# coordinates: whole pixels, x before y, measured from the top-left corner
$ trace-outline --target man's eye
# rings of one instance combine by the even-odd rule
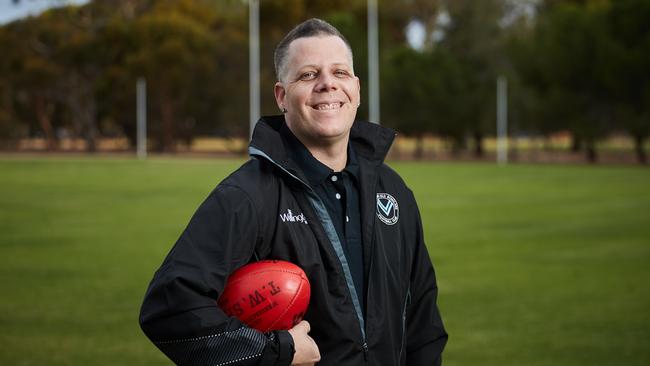
[[[336,70],[335,73],[336,76],[339,77],[345,77],[349,76],[349,73],[347,71],[343,70]]]
[[[306,72],[300,75],[300,80],[306,81],[315,79],[317,75],[316,72],[309,71],[311,72]]]

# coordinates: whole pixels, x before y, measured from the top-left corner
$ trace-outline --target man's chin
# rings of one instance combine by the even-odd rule
[[[344,114],[340,113],[335,115],[327,115],[313,116],[312,120],[317,127],[324,132],[330,131],[334,133],[340,133],[340,131],[351,128],[351,126],[354,120],[354,116],[351,117],[349,114]]]
[[[349,135],[349,130],[343,129],[332,129],[328,130],[322,130],[317,132],[317,139],[330,144],[341,140],[345,138]]]

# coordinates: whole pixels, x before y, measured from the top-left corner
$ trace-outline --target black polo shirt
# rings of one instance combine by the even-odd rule
[[[323,202],[326,207],[334,225],[348,262],[361,308],[365,313],[364,292],[363,249],[361,235],[361,213],[359,195],[359,164],[353,148],[348,143],[348,159],[345,169],[340,172],[335,172],[327,166],[318,161],[284,124],[280,130],[281,135],[289,153],[290,158],[302,171],[307,179],[310,186]]]

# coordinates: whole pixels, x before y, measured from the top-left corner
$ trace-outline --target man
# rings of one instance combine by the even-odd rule
[[[249,150],[252,159],[219,184],[197,211],[151,282],[142,307],[140,321],[143,330],[158,347],[178,365],[335,365],[439,365],[447,337],[438,311],[436,278],[423,240],[420,216],[412,193],[397,174],[382,162],[395,136],[394,131],[354,119],[360,102],[360,83],[353,70],[352,51],[346,39],[333,27],[322,20],[311,19],[295,27],[277,47],[275,57],[277,79],[275,97],[283,116],[263,118],[257,123]],[[311,283],[311,301],[304,320],[289,331],[258,332],[227,316],[217,307],[216,302],[229,274],[242,265],[263,258],[281,259],[295,263],[304,269]],[[304,216],[305,220],[285,220],[287,213]]]

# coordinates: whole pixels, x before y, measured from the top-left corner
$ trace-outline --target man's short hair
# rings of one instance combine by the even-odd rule
[[[296,39],[317,36],[336,36],[343,40],[347,47],[350,53],[350,57],[352,62],[352,49],[348,41],[334,26],[323,20],[316,18],[312,18],[301,23],[292,29],[280,42],[277,46],[274,53],[274,62],[276,77],[278,81],[282,81],[282,77],[286,68],[287,56],[290,44]]]

